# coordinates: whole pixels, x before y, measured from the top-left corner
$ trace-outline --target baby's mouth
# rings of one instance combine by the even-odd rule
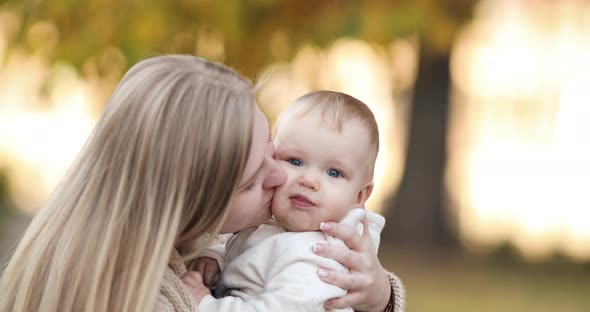
[[[308,208],[316,205],[314,203],[306,197],[300,194],[298,194],[293,196],[292,196],[289,198],[292,203],[295,207],[302,208]]]

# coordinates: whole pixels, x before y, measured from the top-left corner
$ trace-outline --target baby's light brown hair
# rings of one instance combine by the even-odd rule
[[[282,117],[288,114],[292,114],[298,118],[302,117],[310,113],[320,113],[320,118],[323,125],[341,132],[344,122],[355,119],[360,121],[368,131],[370,149],[367,154],[367,176],[369,181],[372,181],[373,177],[376,158],[379,150],[379,135],[378,126],[374,116],[371,110],[365,103],[350,95],[340,92],[325,90],[321,90],[308,93],[296,99],[281,115]]]

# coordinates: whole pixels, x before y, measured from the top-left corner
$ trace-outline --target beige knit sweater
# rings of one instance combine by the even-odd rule
[[[181,278],[187,271],[185,264],[182,260],[179,253],[174,249],[167,267],[160,291],[154,308],[154,312],[197,312],[196,305],[190,294],[182,282]],[[405,308],[405,295],[403,286],[398,278],[394,274],[390,273],[390,282],[394,291],[394,302],[393,312],[403,312]]]
[[[187,271],[186,267],[179,254],[176,250],[173,250],[170,260],[170,262],[165,272],[164,279],[157,300],[154,310],[154,312],[193,312],[197,311],[195,303],[190,294],[182,282],[181,278]]]

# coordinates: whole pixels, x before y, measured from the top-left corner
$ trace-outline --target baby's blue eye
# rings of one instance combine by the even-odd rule
[[[329,169],[327,172],[328,175],[332,177],[338,177],[342,176],[342,173],[339,171],[335,169]]]
[[[287,161],[291,164],[295,166],[302,166],[302,162],[300,160],[296,159],[288,159]]]

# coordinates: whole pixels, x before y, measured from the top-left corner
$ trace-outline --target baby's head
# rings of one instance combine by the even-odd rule
[[[316,91],[300,97],[282,113],[276,126],[274,136],[276,157],[287,174],[287,182],[277,189],[273,198],[272,211],[275,218],[282,226],[291,231],[305,231],[318,230],[322,221],[341,221],[352,208],[363,206],[373,190],[373,176],[374,166],[379,147],[379,139],[377,124],[371,110],[361,101],[344,93],[329,91]]]

